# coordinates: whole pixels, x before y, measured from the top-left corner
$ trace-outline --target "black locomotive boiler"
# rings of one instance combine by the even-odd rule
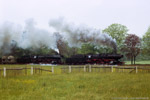
[[[22,64],[27,64],[31,63],[36,64],[61,64],[61,56],[59,55],[33,55],[31,56],[23,56],[17,59],[17,63]]]
[[[123,57],[123,55],[117,54],[106,54],[102,53],[104,54],[87,54],[85,55],[81,54],[77,55],[73,55],[72,57],[66,59],[66,64],[76,65],[87,64],[100,64],[115,65],[121,65],[124,63],[119,60]]]

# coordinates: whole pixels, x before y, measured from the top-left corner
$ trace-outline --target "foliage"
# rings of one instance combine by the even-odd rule
[[[119,24],[115,24],[117,23],[113,24],[112,24],[102,31],[105,33],[110,34],[108,35],[112,36],[113,39],[116,39],[117,45],[119,50],[120,50],[120,46],[123,44],[123,40],[124,41],[128,31],[127,27],[123,25]]]
[[[104,46],[100,46],[99,48],[98,46],[98,53],[114,53],[114,49],[109,47]]]
[[[133,60],[135,65],[135,60],[136,56],[140,53],[140,38],[134,34],[128,34],[128,35],[125,40],[125,44],[123,49],[122,47],[122,51],[126,52],[126,56],[131,59],[131,64],[133,64]]]
[[[96,54],[96,53],[98,50],[95,45],[88,43],[86,43],[82,45],[81,48],[78,48],[78,53],[81,54],[87,54],[91,53],[92,54]]]
[[[112,53],[113,52],[113,48],[111,48],[104,46],[97,46],[93,44],[89,43],[85,43],[83,44],[82,44],[81,48],[78,48],[78,52],[76,53],[81,54],[93,54],[106,53]]]
[[[60,55],[66,56],[66,55],[68,52],[68,46],[67,42],[64,41],[62,35],[61,36],[59,32],[57,32],[54,34],[56,38],[56,42],[57,48],[59,52]]]
[[[142,54],[146,55],[150,55],[150,26],[147,31],[143,37],[142,46]]]
[[[12,55],[18,58],[18,57],[26,55],[43,55],[54,54],[58,54],[55,50],[51,49],[47,48],[49,47],[43,46],[42,47],[37,49],[33,48],[21,49],[23,48],[16,47],[12,49],[14,50],[10,51],[12,52],[6,55]]]

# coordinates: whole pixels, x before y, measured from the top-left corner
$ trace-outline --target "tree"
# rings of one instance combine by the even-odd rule
[[[114,39],[116,39],[117,44],[119,51],[121,48],[121,46],[123,42],[125,39],[125,38],[127,35],[128,30],[126,26],[119,24],[113,23],[115,24],[112,24],[105,29],[104,28],[103,33],[107,33],[108,34]]]
[[[150,55],[150,26],[147,31],[143,37],[142,42],[142,53],[145,55]]]
[[[135,61],[137,56],[140,52],[140,46],[141,42],[140,44],[140,38],[134,34],[128,34],[128,35],[125,40],[124,44],[125,44],[123,49],[122,49],[126,54],[127,58],[130,58],[131,60],[131,64],[133,64],[133,61],[135,65]]]
[[[98,53],[114,53],[114,49],[110,47],[104,46],[99,46],[98,49]]]
[[[59,52],[60,55],[67,56],[69,46],[68,48],[68,45],[66,41],[64,41],[63,37],[59,32],[55,32],[55,34],[54,34],[56,38],[56,42],[57,48]]]
[[[96,54],[98,52],[98,48],[96,48],[96,46],[92,44],[88,43],[83,43],[85,44],[82,44],[81,48],[78,48],[78,53],[81,54],[90,54],[88,53]]]
[[[66,42],[62,35],[58,32],[55,32],[54,36],[56,37],[56,44],[59,54],[63,56],[65,59],[65,57],[69,57],[73,55],[77,54],[78,48],[76,47],[69,47],[67,40]]]

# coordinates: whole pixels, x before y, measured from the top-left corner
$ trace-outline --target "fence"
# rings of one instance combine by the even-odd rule
[[[115,66],[105,65],[85,65],[83,66],[74,66],[62,67],[61,70],[62,73],[77,73],[82,72],[80,73],[85,73],[89,72],[87,73],[95,72],[99,73],[112,72],[110,73],[116,72],[131,73],[150,73],[150,68],[148,68],[140,66],[117,66],[113,65]],[[27,75],[42,74],[42,73],[45,74],[45,72],[51,73],[54,74],[54,67],[51,67],[51,69],[45,69],[37,67],[33,67],[17,68],[7,68],[5,67],[0,69],[0,76],[4,77],[8,76],[7,77],[22,75]]]
[[[85,66],[70,66],[61,68],[63,74],[64,73],[69,73],[84,72],[90,72],[88,73],[93,72],[117,72],[132,73],[140,73],[144,72],[145,74],[145,72],[150,73],[150,68],[145,68],[138,66],[114,66],[110,65],[112,66],[108,65],[98,65],[100,66],[96,65],[87,65]]]
[[[45,72],[49,72],[54,73],[54,67],[51,67],[51,70],[49,70],[41,68],[32,67],[30,68],[8,68],[4,67],[3,69],[0,69],[0,76],[5,76],[3,77],[10,76],[24,75],[31,75],[38,74],[42,74],[43,70]]]

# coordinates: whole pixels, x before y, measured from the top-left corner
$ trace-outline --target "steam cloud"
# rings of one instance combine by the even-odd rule
[[[53,32],[49,32],[48,30],[40,29],[36,27],[36,24],[33,19],[27,19],[25,23],[25,27],[20,26],[22,25],[17,25],[13,23],[9,22],[7,22],[0,24],[0,51],[2,54],[6,54],[11,52],[11,49],[15,43],[18,47],[20,47],[24,49],[32,47],[33,48],[39,48],[43,46],[47,46],[48,48],[57,49],[56,43],[58,38]],[[66,41],[70,44],[68,45],[72,47],[74,46],[79,47],[83,44],[81,43],[85,43],[89,42],[98,45],[103,45],[111,47],[115,49],[116,49],[116,44],[115,40],[111,39],[113,38],[107,34],[103,33],[101,33],[101,31],[96,29],[90,28],[84,25],[80,25],[78,26],[72,23],[69,23],[63,19],[53,19],[55,20],[50,20],[49,25],[55,29],[58,33],[59,31],[61,35],[64,39]]]
[[[26,48],[30,47],[35,48],[40,48],[42,46],[47,46],[49,48],[55,48],[56,46],[56,40],[57,39],[53,38],[53,34],[50,32],[46,30],[37,28],[36,29],[35,24],[36,24],[33,19],[30,19],[26,21],[25,29],[24,30],[26,31],[24,31],[20,40],[19,47]]]
[[[63,33],[62,36],[63,34],[65,38],[68,42],[70,46],[77,46],[77,47],[81,46],[82,43],[88,43],[88,42],[92,43],[96,45],[103,45],[114,48],[115,51],[116,49],[116,42],[112,37],[105,33],[101,33],[101,31],[93,28],[89,28],[89,27],[84,25],[80,25],[78,26],[72,23],[68,23],[67,21],[62,18],[58,18],[60,19],[55,19],[50,21],[49,24],[49,25],[53,27],[58,31],[61,33]]]
[[[33,19],[29,19],[25,21],[25,25],[24,29],[21,25],[17,25],[13,23],[7,22],[2,23],[0,26],[0,52],[4,55],[11,52],[11,48],[15,45],[17,45],[19,47],[24,49],[32,47],[33,49],[37,49],[43,46],[47,46],[49,48],[55,48],[56,46],[56,40],[57,39],[53,38],[53,34],[50,32],[46,30],[37,28],[36,25],[36,24]]]
[[[12,47],[14,42],[12,41],[20,42],[18,41],[20,38],[20,34],[22,30],[22,27],[20,25],[16,25],[12,23],[8,22],[4,22],[6,23],[0,24],[0,49],[2,53],[9,53],[11,48]]]

